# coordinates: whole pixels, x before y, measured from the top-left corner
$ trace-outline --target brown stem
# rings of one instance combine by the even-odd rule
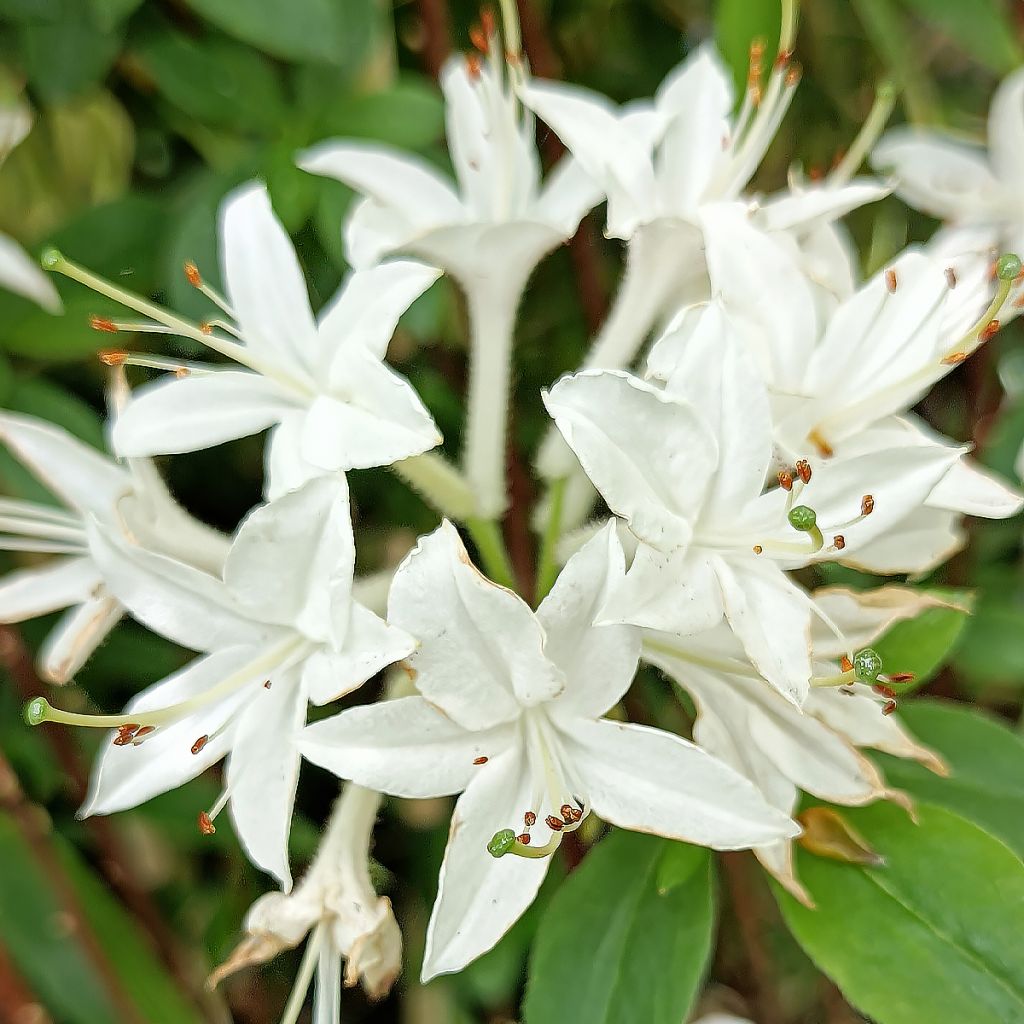
[[[111,820],[102,816],[92,816],[83,821],[98,850],[98,866],[113,891],[150,936],[157,954],[171,975],[212,1024],[222,1024],[227,1016],[220,998],[207,992],[204,987],[205,971],[202,964],[185,950],[140,882],[132,860]],[[31,657],[16,627],[3,624],[0,628],[0,663],[12,680],[21,697],[26,701],[43,692],[45,688],[35,670]],[[89,775],[67,729],[46,725],[43,734],[68,781],[72,802],[81,803],[87,792]]]
[[[756,1024],[783,1024],[784,1019],[774,986],[775,971],[763,942],[761,926],[765,916],[765,910],[754,889],[750,872],[753,863],[746,852],[724,852],[720,856],[725,881],[739,929],[741,939],[750,971],[751,998]]]
[[[6,947],[0,942],[0,1021],[4,1024],[52,1024],[52,1019],[43,1007],[36,999],[34,994],[13,963]]]
[[[446,0],[418,0],[418,7],[423,34],[422,59],[425,68],[432,77],[437,78],[451,50],[451,43]]]
[[[509,479],[510,505],[504,523],[504,532],[506,545],[515,575],[520,595],[532,595],[535,591],[535,568],[536,564],[533,537],[530,527],[529,512],[534,502],[534,491],[533,482],[515,443],[514,430],[510,430],[507,460]]]

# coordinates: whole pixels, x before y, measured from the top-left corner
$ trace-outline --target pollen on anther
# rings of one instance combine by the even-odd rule
[[[466,60],[467,72],[470,78],[474,81],[480,79],[482,65],[479,57],[476,53],[466,54]]]
[[[940,362],[945,365],[958,365],[967,359],[967,353],[961,351],[949,353],[940,360]]]
[[[896,292],[898,284],[898,279],[896,271],[890,268],[886,271],[885,276],[886,287],[889,293],[893,294]]]
[[[113,367],[124,365],[128,357],[128,353],[122,350],[102,350],[96,354],[100,361],[105,365]]]
[[[562,830],[566,823],[561,819],[553,815],[548,815],[545,819],[545,823],[551,830],[557,832]]]
[[[787,491],[791,491],[794,483],[793,475],[787,470],[780,470],[777,477],[780,487]]]
[[[191,747],[191,752],[193,755],[197,755],[204,749],[207,744],[209,739],[208,735],[204,734],[195,741]]]
[[[484,756],[481,756],[474,759],[472,763],[476,766],[482,765],[488,763],[488,757]]]
[[[560,813],[565,824],[572,824],[575,819],[573,815],[574,809],[571,804],[563,804],[560,808]]]
[[[810,481],[812,474],[811,466],[807,460],[798,460],[795,467],[798,475],[801,481],[806,484]]]
[[[897,683],[904,683],[912,681],[915,679],[915,673],[905,672],[903,673],[894,673],[889,675],[890,682]]]
[[[953,267],[947,267],[945,270],[945,277],[947,284],[950,289],[953,289],[957,286],[958,280],[956,272]]]
[[[883,716],[888,716],[894,713],[897,709],[897,701],[893,699],[887,701],[882,710]]]
[[[875,692],[889,699],[894,699],[897,695],[896,691],[887,685],[876,683],[873,687]]]
[[[488,38],[482,26],[475,25],[470,28],[469,34],[471,42],[476,49],[482,53],[486,54],[489,50],[489,43]]]
[[[102,332],[109,333],[118,333],[119,330],[116,324],[110,319],[96,315],[92,315],[89,319],[91,329]]]
[[[763,547],[759,544],[755,544],[752,549],[755,554],[759,555],[763,553]]]
[[[788,49],[779,52],[776,57],[774,63],[774,68],[777,70],[785,66],[791,61],[793,54],[793,49]]]
[[[853,664],[851,660],[847,657],[843,656],[840,661],[840,666],[843,672],[850,672],[853,668]]]
[[[999,331],[1001,325],[999,319],[994,319],[989,321],[980,333],[980,339],[983,343],[989,340]]]
[[[527,827],[531,827],[536,824],[537,817],[535,813],[531,811],[526,811],[524,815],[524,822]]]
[[[272,686],[272,682],[269,678],[263,684],[263,689],[270,690]]]
[[[844,536],[840,534],[841,535],[835,535],[833,539],[833,546],[838,550],[842,550],[845,548],[846,544]]]
[[[203,335],[209,336],[213,334],[213,326],[208,322],[203,322],[199,324],[199,329]]]
[[[155,726],[143,726],[136,731],[133,737],[133,743],[138,744],[147,736],[153,733],[155,730]]]
[[[113,740],[113,745],[118,746],[125,746],[131,743],[139,729],[139,726],[135,724],[124,724],[118,728],[117,734]]]
[[[199,830],[202,835],[207,836],[212,835],[216,833],[216,828],[210,815],[205,811],[200,811],[197,820]]]
[[[869,494],[862,496],[861,507],[861,516],[868,516],[873,512],[875,504],[873,496]]]
[[[531,841],[531,837],[529,833],[524,832],[516,837],[516,841],[523,845],[530,845]]]
[[[198,269],[195,263],[190,261],[186,261],[183,267],[184,273],[189,284],[198,289],[202,284],[202,278]]]

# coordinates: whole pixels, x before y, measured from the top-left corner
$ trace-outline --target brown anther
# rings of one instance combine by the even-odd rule
[[[836,550],[843,550],[846,545],[845,539],[843,535],[839,534],[834,536],[833,541],[833,545]]]
[[[851,660],[847,657],[843,656],[840,661],[840,667],[843,672],[850,672],[853,668],[853,664]]]
[[[947,284],[950,289],[953,289],[957,286],[958,280],[956,272],[953,267],[947,267],[945,270],[945,277]]]
[[[812,470],[808,461],[804,460],[798,460],[796,463],[796,471],[801,481],[805,484],[809,482],[812,476]]]
[[[816,164],[809,167],[808,172],[808,178],[812,181],[820,181],[824,179],[825,175],[824,168],[820,165]]]
[[[134,740],[138,741],[155,731],[155,726],[143,726],[137,730],[134,736]]]
[[[898,284],[898,279],[896,271],[890,268],[885,273],[885,279],[887,291],[892,295],[896,292]]]
[[[92,315],[89,319],[91,329],[107,333],[118,333],[119,330],[116,324],[108,318],[96,315]]]
[[[113,740],[113,744],[117,746],[129,745],[140,728],[137,724],[128,723],[119,727],[117,735]]]
[[[894,713],[897,709],[897,700],[891,699],[883,706],[882,711],[883,716],[888,716]]]
[[[897,695],[896,691],[889,686],[879,683],[875,683],[872,688],[876,693],[889,699],[894,699]]]
[[[553,815],[549,815],[545,818],[545,822],[552,831],[559,832],[564,828],[565,823],[559,818]]]
[[[574,820],[574,810],[575,810],[571,804],[563,804],[560,808],[560,813],[565,824],[572,824]]]
[[[889,675],[889,680],[894,683],[904,683],[912,681],[916,678],[914,673],[905,672],[903,673],[895,673]]]
[[[759,555],[763,553],[763,547],[758,544],[753,546],[753,553]]]
[[[194,287],[199,288],[202,284],[202,279],[198,268],[194,262],[186,261],[183,268],[188,283]]]
[[[191,752],[193,755],[197,755],[204,749],[208,742],[210,736],[204,734],[195,741],[191,747]]]
[[[1024,308],[1024,294],[1022,294],[1013,301],[1012,306],[1015,309],[1020,309]]]
[[[777,476],[780,487],[787,491],[791,491],[794,483],[793,474],[787,470],[780,470]]]
[[[945,365],[958,365],[967,359],[967,353],[961,352],[952,352],[943,357],[940,362]]]
[[[488,53],[489,47],[489,43],[488,38],[481,25],[475,25],[470,28],[469,34],[471,42],[476,49],[484,54]]]
[[[875,504],[873,496],[869,494],[862,496],[860,514],[863,516],[868,516],[873,512]]]
[[[493,37],[496,33],[496,24],[494,12],[490,7],[482,7],[480,11],[480,26],[486,37]]]
[[[982,342],[985,342],[991,339],[999,330],[1001,325],[999,319],[994,319],[989,321],[987,325],[982,330],[979,337]]]
[[[794,63],[787,70],[785,78],[785,85],[791,88],[795,87],[800,81],[802,74],[802,66],[798,63]]]
[[[272,686],[272,681],[268,678],[263,685],[263,689],[270,690]]]
[[[488,757],[484,756],[481,756],[474,759],[472,763],[476,766],[482,765],[488,763]]]
[[[203,335],[209,336],[213,334],[213,326],[208,322],[203,322],[199,324],[199,329]]]
[[[480,79],[482,65],[478,55],[472,53],[466,55],[467,72],[470,78],[474,81]]]
[[[531,811],[527,811],[524,815],[524,822],[527,827],[531,827],[536,823],[537,817],[535,813]]]
[[[571,810],[572,822],[579,822],[582,818],[583,813],[581,809],[577,807],[572,807]]]
[[[843,694],[847,696],[855,696],[857,692],[850,687],[845,685],[841,685],[843,686],[838,687],[838,691]]]
[[[529,833],[524,832],[516,837],[516,841],[523,845],[530,845],[531,841],[531,837]]]
[[[124,365],[128,357],[128,353],[122,350],[102,350],[96,354],[100,361],[105,365],[113,367]]]
[[[205,836],[209,836],[217,833],[212,819],[206,811],[201,811],[198,815],[197,822],[200,833]]]
[[[749,49],[749,59],[751,64],[758,63],[762,60],[766,47],[766,41],[762,38],[758,37],[751,41]]]
[[[777,54],[773,67],[777,70],[782,68],[789,64],[793,56],[793,52],[792,48],[787,50],[781,51]]]

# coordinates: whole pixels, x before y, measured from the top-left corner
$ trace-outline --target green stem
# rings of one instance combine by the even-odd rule
[[[460,522],[469,520],[477,511],[476,497],[463,474],[439,452],[428,452],[391,465],[392,471],[444,516]]]
[[[515,591],[515,577],[498,520],[472,517],[466,520],[466,527],[477,550],[483,568],[492,581],[511,590]]]
[[[552,482],[549,492],[549,518],[543,536],[538,568],[535,599],[538,605],[549,592],[558,574],[557,547],[561,536],[564,500],[567,478],[562,477]]]

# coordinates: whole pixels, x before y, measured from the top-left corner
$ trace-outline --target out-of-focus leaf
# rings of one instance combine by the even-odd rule
[[[559,1024],[566,1020],[566,999],[571,999],[573,1018],[595,1024],[633,1020],[653,1024],[675,1024],[686,1019],[705,969],[712,939],[713,901],[709,854],[703,849],[631,832],[614,832],[599,844],[557,892],[541,921],[531,959],[523,1012],[526,1024]]]
[[[126,19],[137,9],[141,6],[144,0],[89,0],[89,4],[92,10],[94,23],[103,31],[109,31]]]
[[[1024,60],[1024,51],[1017,39],[1007,6],[999,0],[971,0],[967,4],[961,0],[904,0],[908,7],[940,29],[951,41],[997,74],[1005,74],[1017,68]]]
[[[320,184],[317,202],[313,215],[314,228],[320,242],[338,268],[347,268],[342,230],[345,219],[355,198],[355,192],[340,182],[324,178]]]
[[[951,767],[951,777],[941,778],[917,763],[881,754],[872,754],[882,765],[888,782],[921,800],[948,808],[980,826],[1004,841],[1024,857],[1024,739],[993,717],[975,708],[953,703],[928,700],[913,700],[900,707],[900,717],[918,740],[939,752]]]
[[[763,40],[766,45],[765,68],[770,69],[778,44],[781,26],[781,8],[777,0],[717,0],[715,7],[715,42],[724,59],[732,70],[738,91],[746,88],[750,46],[755,39]]]
[[[128,53],[130,74],[141,84],[155,89],[182,112],[207,124],[272,135],[286,119],[286,105],[276,70],[262,54],[231,39],[210,33],[198,38],[186,36],[162,22],[158,22],[135,40]]]
[[[374,139],[407,149],[421,149],[440,140],[444,132],[444,107],[438,90],[419,77],[409,76],[387,90],[367,94],[346,96],[328,104],[317,126],[321,137],[341,136]]]
[[[121,46],[121,35],[111,26],[103,26],[96,17],[92,5],[81,0],[62,0],[58,17],[51,20],[27,21],[20,26],[19,35],[20,51],[25,72],[36,93],[47,102],[59,102],[84,91],[102,80],[112,64]]]
[[[849,1002],[879,1024],[983,1024],[1024,1021],[1024,943],[1021,939],[1020,915],[1024,900],[1024,865],[1009,848],[969,822],[939,807],[920,806],[920,825],[915,825],[903,810],[885,803],[843,811],[887,862],[884,868],[869,868],[830,861],[798,852],[798,874],[817,905],[809,910],[776,886],[776,894],[790,929],[815,963],[837,983]]]
[[[276,0],[187,0],[195,11],[227,33],[275,56],[300,62],[312,61],[340,65],[352,65],[369,47],[374,21],[374,0],[345,0],[344,4],[329,0],[289,0],[288,4]]]
[[[881,654],[886,673],[911,673],[915,676],[908,688],[915,689],[928,682],[949,659],[954,650],[964,628],[973,602],[973,595],[965,592],[933,590],[929,592],[957,606],[930,608],[917,617],[897,623],[872,646]]]

